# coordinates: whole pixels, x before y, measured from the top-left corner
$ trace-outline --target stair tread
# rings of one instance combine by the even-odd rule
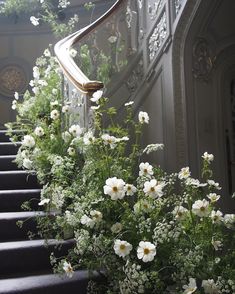
[[[11,145],[9,146],[13,145],[17,145],[15,146],[20,145],[21,145],[21,142],[0,142],[0,146],[3,145]]]
[[[34,175],[36,174],[32,174],[36,172],[32,170],[8,170],[6,171],[0,171],[0,175],[4,175],[9,174],[7,175],[16,174],[25,174]]]
[[[1,212],[0,215],[0,222],[1,220],[16,219],[21,219],[33,217],[38,216],[45,216],[46,214],[45,212],[41,211],[24,211],[22,212]]]
[[[2,193],[3,194],[21,194],[30,193],[28,194],[33,193],[40,193],[41,191],[41,189],[16,189],[12,190],[0,190],[0,197]]]
[[[16,157],[16,155],[0,155],[0,159],[4,158],[5,160],[5,158],[10,159],[15,159]]]

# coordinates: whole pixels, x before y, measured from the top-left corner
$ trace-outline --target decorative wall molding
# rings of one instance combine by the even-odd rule
[[[143,59],[140,59],[137,66],[135,66],[135,67],[131,73],[129,78],[128,79],[126,83],[126,85],[130,93],[134,93],[138,88],[141,81],[144,75],[143,63]]]
[[[153,4],[148,4],[148,11],[149,15],[152,20],[156,18],[156,17],[159,13],[161,8],[163,7],[164,1],[165,0],[157,0],[156,2],[155,0]]]
[[[152,32],[149,37],[148,41],[149,57],[150,62],[153,61],[158,54],[161,48],[162,47],[167,36],[168,28],[167,15],[165,10],[164,10],[156,24]]]
[[[193,70],[192,68],[194,78],[200,80],[207,82],[210,77],[211,72],[214,66],[214,63],[217,57],[213,56],[212,51],[207,41],[208,40],[202,39],[204,38],[199,38],[199,40],[198,38],[193,46]]]
[[[175,18],[177,16],[181,8],[183,3],[188,0],[174,0],[174,6],[175,14]]]

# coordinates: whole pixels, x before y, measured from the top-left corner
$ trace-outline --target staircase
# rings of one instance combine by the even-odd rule
[[[0,294],[27,294],[48,294],[61,294],[69,292],[79,294],[86,293],[88,275],[87,271],[77,271],[72,278],[56,275],[52,273],[49,257],[55,246],[59,242],[54,240],[49,240],[47,247],[44,242],[37,234],[37,230],[35,218],[38,216],[43,218],[44,212],[37,211],[40,194],[40,188],[37,182],[36,176],[30,174],[26,171],[18,169],[15,163],[11,162],[15,159],[19,144],[13,144],[6,135],[6,131],[0,129]],[[55,254],[62,256],[73,246],[73,241],[70,240],[61,242],[61,249]],[[36,211],[22,211],[21,205],[25,201],[32,199],[31,206]],[[29,231],[36,235],[33,240],[29,240],[27,235]],[[27,220],[20,229],[15,222]]]

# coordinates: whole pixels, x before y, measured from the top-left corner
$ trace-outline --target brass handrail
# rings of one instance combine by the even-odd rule
[[[125,0],[117,0],[113,6],[110,9],[94,22],[86,27],[72,34],[56,43],[54,50],[57,58],[64,73],[69,80],[73,83],[75,87],[84,92],[94,92],[100,89],[104,86],[102,82],[98,81],[92,81],[82,72],[73,59],[70,54],[70,50],[72,46],[78,42],[85,36],[94,30],[96,30],[98,26],[102,24],[105,20],[113,14],[116,10]]]

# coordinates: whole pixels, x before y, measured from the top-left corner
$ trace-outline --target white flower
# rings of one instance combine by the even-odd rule
[[[125,189],[125,183],[122,179],[118,179],[115,177],[111,178],[109,178],[106,180],[106,184],[103,188],[104,190],[104,194],[109,195],[113,201],[114,200],[123,199],[125,195],[126,190]]]
[[[120,232],[121,232],[121,231],[123,228],[122,224],[118,222],[114,224],[111,226],[111,229],[112,233],[116,234]]]
[[[85,145],[89,145],[95,142],[95,138],[92,132],[90,131],[88,131],[88,132],[84,134],[83,141]]]
[[[188,285],[184,285],[183,287],[184,291],[185,294],[189,294],[194,293],[197,289],[196,280],[194,278],[190,278],[189,280],[189,284]]]
[[[49,84],[44,80],[38,80],[38,84],[42,86],[47,86]]]
[[[25,150],[21,151],[21,154],[22,158],[28,158],[29,154],[29,151],[28,150]]]
[[[145,262],[149,262],[153,260],[156,254],[156,246],[150,242],[142,241],[140,242],[139,243],[139,247],[137,249],[137,255],[138,259],[142,259],[144,263]]]
[[[220,198],[222,196],[215,194],[217,193],[210,193],[206,196],[210,199],[211,203],[217,202]]]
[[[67,150],[69,156],[73,156],[77,153],[76,152],[75,148],[71,147],[70,146]]]
[[[162,190],[165,185],[165,183],[164,182],[160,182],[158,183],[156,179],[151,179],[153,180],[147,181],[144,184],[144,188],[143,190],[146,195],[149,196],[154,199],[163,195],[163,191]]]
[[[162,150],[164,148],[164,144],[150,144],[148,145],[147,145],[143,151],[143,153],[150,154],[152,152],[159,151],[157,150]]]
[[[140,111],[138,115],[139,122],[142,124],[146,123],[147,125],[149,122],[149,116],[147,112]]]
[[[96,111],[94,110],[98,110],[100,107],[100,105],[96,106],[91,106],[90,109]]]
[[[69,140],[71,139],[71,134],[67,131],[66,131],[62,133],[62,138],[66,143],[70,141]]]
[[[219,289],[217,288],[216,284],[213,279],[209,279],[207,280],[203,280],[202,283],[202,287],[204,288],[204,292],[207,294],[216,294],[220,293]]]
[[[22,142],[22,146],[26,147],[31,148],[35,146],[35,142],[34,138],[30,135],[25,135]]]
[[[148,177],[152,175],[153,175],[153,169],[152,164],[151,166],[148,162],[142,163],[144,162],[140,163],[139,168],[140,169],[139,172],[139,176],[144,176]]]
[[[199,183],[201,182],[197,179],[192,178],[188,177],[190,178],[186,178],[185,184],[189,186],[192,186],[197,188],[202,187],[208,186],[207,185],[207,183]]]
[[[214,239],[213,237],[211,243],[216,251],[220,250],[223,245],[221,241],[219,240],[214,240]]]
[[[191,173],[190,172],[189,167],[185,167],[183,168],[182,168],[178,175],[178,178],[182,180],[182,179],[186,179],[189,178]]]
[[[33,91],[35,95],[39,94],[39,87],[33,87],[32,90]]]
[[[50,57],[51,55],[50,51],[48,50],[50,49],[45,49],[43,54],[47,57]]]
[[[73,278],[72,277],[74,273],[73,269],[70,263],[69,263],[65,261],[64,261],[63,265],[63,269],[66,273],[69,278]]]
[[[94,92],[91,99],[89,99],[93,102],[97,103],[97,105],[100,99],[103,95],[103,91],[101,90],[97,90],[99,91]]]
[[[114,243],[114,247],[113,247],[115,252],[118,256],[123,258],[128,255],[130,254],[130,252],[132,249],[133,248],[131,244],[126,241],[121,240],[117,239]]]
[[[111,149],[114,149],[116,145],[117,141],[116,137],[112,136],[111,136],[108,134],[103,134],[101,137],[101,138],[104,142],[105,145],[109,145]]]
[[[188,212],[188,209],[187,209],[182,206],[176,206],[172,212],[173,214],[177,220],[181,220],[185,219],[186,216]]]
[[[207,182],[209,186],[213,186],[215,189],[219,190],[222,188],[218,185],[220,184],[218,183],[213,180],[207,180]]]
[[[18,101],[14,100],[13,99],[11,108],[14,110],[17,108],[17,102]]]
[[[95,221],[91,218],[86,215],[83,215],[81,218],[80,222],[82,223],[80,224],[86,225],[88,227],[93,228],[95,224]]]
[[[31,23],[35,26],[38,26],[39,24],[39,18],[37,18],[33,16],[31,16],[30,19]]]
[[[151,212],[153,208],[151,204],[146,200],[140,200],[142,201],[138,201],[134,206],[134,212],[136,213],[140,213],[142,212],[146,213]]]
[[[96,222],[100,222],[102,220],[103,216],[101,212],[96,210],[92,210],[91,212],[90,210],[90,214],[91,216],[93,221]]]
[[[137,190],[137,189],[134,185],[130,184],[126,184],[125,191],[126,189],[126,195],[131,196],[135,194]]]
[[[108,41],[112,44],[117,42],[117,36],[110,36],[108,39]]]
[[[51,199],[45,198],[39,202],[38,205],[41,206],[42,206],[49,203],[51,201],[49,200]]]
[[[38,67],[36,66],[34,66],[33,69],[33,77],[37,80],[38,80],[40,76],[40,72]]]
[[[30,170],[32,167],[33,162],[29,159],[28,158],[24,158],[23,163],[23,167],[25,167],[25,168]]]
[[[192,206],[192,212],[196,215],[200,217],[204,217],[208,216],[210,212],[209,209],[209,202],[207,200],[203,199],[204,200],[199,200],[195,201],[195,202]]]
[[[68,113],[70,109],[70,106],[68,105],[64,105],[62,108],[62,113]]]
[[[55,95],[59,94],[58,93],[58,89],[54,88],[52,90],[52,94]]]
[[[80,126],[78,125],[72,125],[69,129],[69,133],[73,135],[75,137],[80,137],[81,133],[82,135],[82,130]]]
[[[232,228],[234,226],[235,222],[235,214],[225,214],[224,219],[224,223],[227,228]]]
[[[202,157],[203,159],[209,163],[213,161],[214,159],[214,155],[212,154],[208,154],[208,152],[205,152]]]
[[[130,101],[126,103],[125,102],[124,106],[129,106],[135,103],[133,102],[135,101]]]
[[[35,135],[39,137],[42,137],[44,135],[44,131],[42,127],[36,127],[34,131]]]
[[[17,92],[15,92],[14,95],[15,100],[18,100],[19,98],[19,93]]]
[[[50,104],[52,107],[57,106],[59,106],[59,104],[58,100],[57,100],[50,102]]]
[[[69,51],[69,53],[72,58],[76,57],[77,53],[77,52],[78,51],[73,48],[72,47]]]
[[[218,223],[222,222],[223,218],[223,216],[222,212],[218,210],[219,211],[214,211],[214,209],[211,213],[211,216],[210,216],[212,220],[213,223]]]
[[[55,109],[51,111],[50,115],[51,119],[56,120],[58,119],[60,115],[58,110]]]
[[[129,141],[129,138],[126,136],[120,138],[116,138],[116,142]]]

